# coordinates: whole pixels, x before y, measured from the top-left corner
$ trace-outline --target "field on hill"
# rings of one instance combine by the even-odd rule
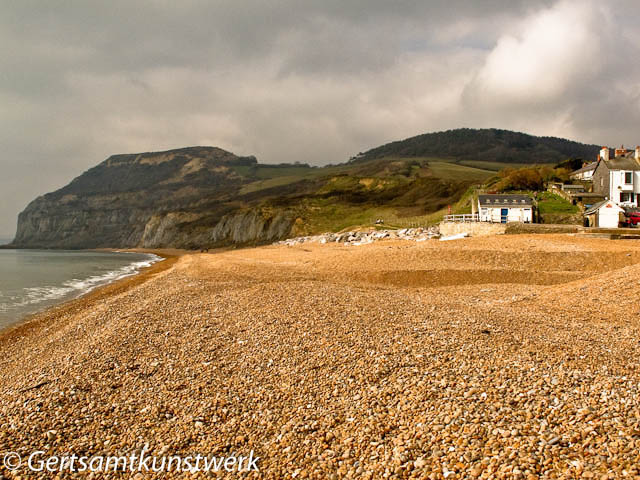
[[[327,231],[336,231],[363,226],[372,226],[378,218],[384,220],[386,226],[403,227],[430,224],[439,221],[446,207],[457,203],[470,185],[479,184],[497,173],[492,170],[459,164],[452,160],[433,157],[425,158],[400,158],[390,157],[359,163],[325,167],[295,166],[275,166],[259,165],[251,168],[241,167],[242,173],[256,179],[242,186],[240,193],[244,195],[259,195],[270,200],[266,201],[275,207],[291,209],[299,220],[294,227],[293,235],[302,235]],[[308,189],[304,195],[295,195],[299,185],[307,185]]]
[[[476,160],[461,160],[455,162],[461,165],[469,166],[475,168],[487,170],[491,171],[495,173],[507,167],[514,168],[520,168],[529,167],[533,165],[547,165],[552,166],[556,164],[542,162],[534,164],[528,163],[523,163],[513,162],[506,164],[502,162],[496,162]]]

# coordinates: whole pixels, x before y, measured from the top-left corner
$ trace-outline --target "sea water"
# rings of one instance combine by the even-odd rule
[[[82,295],[97,287],[136,273],[142,268],[162,259],[158,256],[150,254],[121,252],[66,251],[48,250],[0,250],[0,328],[6,327],[29,314],[35,313],[48,307]]]

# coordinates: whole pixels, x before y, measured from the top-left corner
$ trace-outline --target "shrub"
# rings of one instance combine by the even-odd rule
[[[518,169],[510,168],[505,168],[499,172],[499,179],[495,186],[496,190],[500,191],[521,190],[544,190],[546,183],[552,181],[567,181],[571,170],[564,168],[553,168],[549,166],[533,166]]]

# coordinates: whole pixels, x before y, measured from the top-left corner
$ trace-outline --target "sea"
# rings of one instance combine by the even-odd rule
[[[50,250],[10,250],[0,249],[0,329],[15,323],[30,314],[36,313],[46,308],[83,295],[96,288],[122,278],[136,274],[139,270],[163,259],[153,254],[121,252],[70,251]],[[10,242],[0,240],[0,245]]]

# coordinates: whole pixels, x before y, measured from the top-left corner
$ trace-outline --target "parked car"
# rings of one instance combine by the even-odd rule
[[[637,227],[640,223],[640,212],[631,212],[626,218],[624,224],[624,226]]]

